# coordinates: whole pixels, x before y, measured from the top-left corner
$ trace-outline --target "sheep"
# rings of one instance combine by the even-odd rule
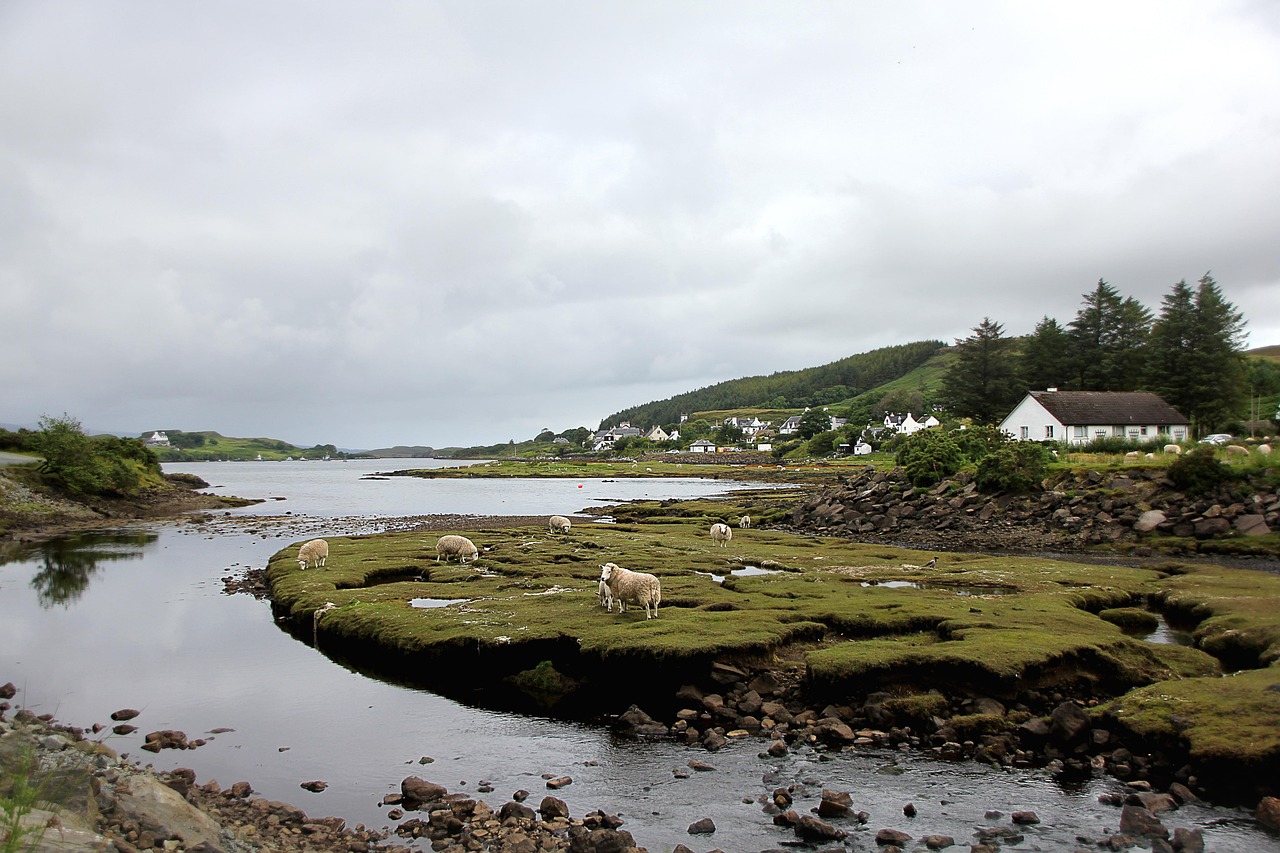
[[[1136,459],[1140,458],[1141,454],[1139,451],[1134,450],[1128,452],[1124,455],[1126,459]]]
[[[1177,444],[1166,444],[1163,449],[1164,452],[1170,454],[1179,455],[1183,452],[1181,446]]]
[[[739,527],[742,529],[749,529],[752,524],[750,515],[743,515],[739,521]]]
[[[726,548],[728,543],[732,538],[732,529],[726,524],[718,522],[712,525],[709,532],[714,543]]]
[[[613,600],[612,590],[602,578],[598,583],[598,594],[600,606],[605,608],[607,611],[612,612]]]
[[[1272,451],[1272,447],[1269,443],[1265,443],[1260,445],[1256,448],[1256,452],[1261,455],[1265,456],[1270,455]]]
[[[644,606],[647,618],[656,618],[661,595],[660,582],[655,575],[627,570],[611,562],[601,566],[602,572],[600,580],[610,588],[612,599],[618,602],[620,614],[624,612],[628,603]]]
[[[1243,456],[1250,456],[1250,451],[1246,447],[1239,445],[1226,445],[1225,449],[1228,455]]]
[[[567,534],[571,528],[571,522],[568,518],[558,515],[554,515],[550,517],[548,522],[549,532],[554,533],[563,533]]]
[[[449,534],[439,538],[436,544],[437,557],[435,562],[439,563],[442,556],[448,563],[452,557],[458,557],[461,564],[469,561],[478,559],[478,549],[472,541],[465,537],[458,535]]]
[[[300,570],[313,566],[318,567],[325,567],[329,551],[329,547],[326,540],[318,538],[309,541],[300,546],[297,559]]]

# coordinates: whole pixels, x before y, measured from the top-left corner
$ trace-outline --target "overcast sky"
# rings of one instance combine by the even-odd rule
[[[814,366],[879,347],[933,338],[953,343],[988,316],[1019,336],[1047,315],[1067,324],[1100,277],[1155,311],[1174,283],[1211,273],[1248,321],[1249,347],[1280,344],[1280,4],[1272,2],[730,2],[426,2],[0,2],[0,423],[34,424],[40,416],[70,414],[92,430],[195,429],[351,448],[492,443],[588,425],[620,409],[736,377]]]

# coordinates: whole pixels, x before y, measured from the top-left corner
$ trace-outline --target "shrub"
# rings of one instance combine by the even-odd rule
[[[1212,448],[1198,448],[1179,457],[1168,467],[1168,476],[1177,488],[1191,495],[1202,495],[1234,478],[1234,474],[1230,468],[1217,459]]]
[[[990,494],[1019,493],[1029,491],[1043,480],[1047,472],[1049,455],[1045,447],[1036,442],[1009,442],[978,461],[975,483],[981,491]]]
[[[896,463],[904,472],[913,485],[920,486],[932,485],[958,472],[967,459],[950,432],[946,433],[936,430],[924,430],[908,437],[902,444],[896,455]]]

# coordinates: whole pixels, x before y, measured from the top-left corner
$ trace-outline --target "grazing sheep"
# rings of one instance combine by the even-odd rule
[[[612,612],[613,600],[612,590],[602,578],[598,584],[598,590],[599,604],[610,612]]]
[[[726,548],[728,543],[732,538],[732,529],[726,524],[718,522],[712,525],[709,532],[714,543]]]
[[[549,518],[548,526],[551,533],[563,533],[567,534],[571,528],[571,523],[569,519],[563,516],[558,515],[554,515]]]
[[[1257,453],[1261,455],[1270,455],[1272,451],[1272,447],[1269,443],[1265,443],[1260,445],[1256,448]]]
[[[312,566],[319,567],[325,567],[329,550],[327,540],[317,538],[309,541],[300,547],[297,559],[300,569],[305,569]]]
[[[749,515],[745,515],[741,517],[739,523],[739,527],[743,529],[749,529],[752,524],[751,519]]]
[[[1164,452],[1170,454],[1179,455],[1183,452],[1181,446],[1177,444],[1166,444],[1163,449]]]
[[[451,557],[458,557],[461,564],[469,561],[478,559],[478,550],[472,541],[463,536],[450,534],[440,537],[436,544],[437,557],[435,562],[440,563],[441,556],[449,563]]]
[[[1250,456],[1250,451],[1246,447],[1239,445],[1226,445],[1225,449],[1228,455],[1243,456]]]
[[[1125,459],[1137,459],[1141,457],[1141,452],[1135,450],[1125,453]]]
[[[611,562],[601,566],[602,572],[600,580],[611,590],[612,600],[618,601],[620,613],[625,612],[628,603],[644,607],[647,619],[656,617],[661,596],[660,581],[655,575],[627,570]]]

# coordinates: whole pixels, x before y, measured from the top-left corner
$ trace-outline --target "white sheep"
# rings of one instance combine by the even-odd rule
[[[1130,451],[1124,454],[1126,459],[1136,459],[1140,458],[1141,454],[1139,451],[1135,450],[1134,451]]]
[[[549,518],[548,525],[550,533],[563,533],[567,534],[571,528],[571,521],[566,517],[558,515],[554,515]]]
[[[1226,445],[1225,450],[1229,456],[1250,456],[1250,451],[1246,447],[1239,445]]]
[[[751,528],[752,524],[751,517],[748,515],[743,515],[739,521],[739,527],[743,529],[747,529]]]
[[[612,600],[617,601],[620,613],[625,612],[628,603],[645,607],[646,618],[656,618],[661,595],[660,582],[655,575],[627,570],[611,562],[601,566],[602,572],[600,580],[610,589]]]
[[[613,596],[612,591],[608,584],[601,578],[598,583],[598,590],[599,604],[610,612],[612,612],[613,600]]]
[[[437,564],[443,556],[447,563],[453,557],[458,557],[461,564],[469,561],[478,559],[478,549],[472,541],[465,537],[459,535],[449,534],[439,538],[436,544]]]
[[[1166,444],[1163,449],[1164,452],[1170,454],[1179,455],[1183,452],[1181,446],[1177,444]]]
[[[329,553],[329,547],[326,540],[318,538],[306,542],[300,547],[297,559],[300,570],[313,566],[318,567],[324,567]]]
[[[1257,453],[1264,456],[1272,454],[1272,448],[1269,443],[1265,443],[1260,445],[1256,449]]]
[[[727,547],[728,542],[732,540],[732,530],[727,524],[716,522],[710,527],[710,535],[714,543],[723,547]]]

